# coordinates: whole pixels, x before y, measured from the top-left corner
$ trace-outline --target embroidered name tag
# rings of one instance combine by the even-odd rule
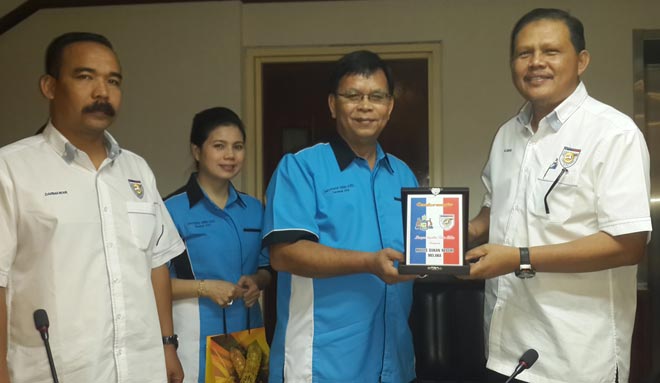
[[[63,195],[67,195],[68,193],[69,192],[65,190],[63,191],[55,191],[45,192],[44,195],[45,197]]]

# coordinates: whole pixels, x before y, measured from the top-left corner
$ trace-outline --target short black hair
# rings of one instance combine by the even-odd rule
[[[72,44],[80,42],[94,42],[105,46],[114,52],[111,42],[104,36],[99,34],[87,32],[69,32],[59,36],[52,40],[47,49],[45,60],[45,73],[55,78],[58,78],[62,63],[62,54],[65,47]]]
[[[569,28],[571,43],[578,54],[585,49],[586,45],[584,34],[584,28],[582,23],[578,18],[563,10],[551,8],[536,8],[521,17],[515,25],[511,33],[510,44],[510,57],[513,58],[515,47],[515,41],[520,31],[527,25],[533,22],[541,20],[554,20],[561,21]]]
[[[245,142],[246,136],[244,124],[238,115],[230,109],[225,107],[213,107],[199,112],[194,116],[190,136],[190,143],[195,145],[201,148],[213,130],[220,126],[236,126],[240,131]]]
[[[379,70],[383,71],[387,80],[389,93],[393,95],[394,89],[394,81],[390,67],[376,53],[366,50],[358,50],[345,55],[336,63],[331,77],[329,93],[334,95],[338,89],[341,79],[348,75],[360,75],[369,76]]]

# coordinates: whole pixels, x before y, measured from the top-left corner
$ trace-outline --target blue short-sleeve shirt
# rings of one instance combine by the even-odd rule
[[[307,278],[280,271],[278,278],[277,309],[277,323],[271,351],[270,382],[277,382],[343,382],[408,382],[414,379],[414,353],[408,321],[412,300],[412,282],[388,285],[373,274],[357,274],[327,278]],[[418,186],[414,175],[405,163],[377,147],[377,159],[373,171],[364,159],[357,157],[344,141],[338,137],[329,143],[319,144],[283,158],[273,176],[267,190],[267,201],[263,230],[265,246],[306,239],[334,248],[373,252],[389,247],[403,252],[402,207],[400,197],[400,188]]]
[[[263,214],[263,206],[256,198],[237,192],[231,184],[225,209],[221,209],[208,198],[198,184],[196,174],[193,174],[187,184],[166,199],[165,204],[186,247],[186,252],[170,261],[170,271],[173,278],[185,279],[210,280],[214,279],[237,283],[241,276],[253,274],[261,267],[269,267],[269,259],[267,250],[261,248],[261,230]],[[223,309],[209,298],[174,300],[173,308],[174,326],[179,338],[179,354],[187,380],[204,382],[206,347],[206,336],[224,333]],[[226,329],[229,333],[248,329],[248,310],[241,300],[236,300],[233,305],[225,309]],[[253,305],[249,310],[250,328],[261,327],[263,323],[259,305]]]

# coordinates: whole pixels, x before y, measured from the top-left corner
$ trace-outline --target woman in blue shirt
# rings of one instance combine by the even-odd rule
[[[205,110],[195,115],[190,136],[191,149],[198,171],[192,174],[187,184],[168,197],[165,202],[188,251],[170,262],[172,280],[173,312],[175,331],[179,337],[179,355],[187,381],[205,382],[206,336],[234,332],[264,326],[258,302],[261,290],[269,284],[271,277],[267,251],[261,248],[261,233],[263,206],[257,199],[237,191],[230,181],[241,171],[245,156],[245,128],[239,117],[230,109],[218,107]]]

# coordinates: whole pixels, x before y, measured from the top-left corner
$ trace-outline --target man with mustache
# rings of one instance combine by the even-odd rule
[[[60,380],[72,383],[92,382],[177,383],[184,379],[176,352],[177,340],[172,328],[170,284],[167,262],[185,250],[157,190],[154,176],[143,158],[120,147],[106,130],[112,123],[120,105],[122,76],[119,62],[110,42],[102,35],[75,32],[62,35],[51,41],[46,54],[46,74],[40,79],[40,89],[50,104],[50,119],[41,133],[0,148],[0,383],[49,382],[51,376],[41,338],[32,321],[33,311],[44,308],[50,319],[50,345]]]
[[[577,18],[559,9],[535,9],[522,17],[514,27],[511,36],[510,66],[514,85],[527,102],[516,116],[501,127],[495,138],[482,178],[487,190],[482,210],[469,224],[470,240],[490,242],[468,251],[467,258],[472,260],[470,278],[486,278],[485,328],[488,341],[488,369],[493,371],[489,381],[502,382],[512,370],[525,350],[535,348],[541,357],[534,367],[520,375],[521,380],[538,383],[627,382],[630,369],[630,351],[636,304],[636,266],[642,259],[651,225],[649,203],[649,155],[643,136],[631,119],[613,108],[590,97],[580,79],[591,59],[585,48],[583,25]]]

